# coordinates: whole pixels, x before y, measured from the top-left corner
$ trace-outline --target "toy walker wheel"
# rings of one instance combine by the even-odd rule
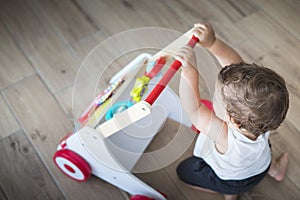
[[[142,195],[138,195],[140,194],[136,195],[135,195],[130,198],[130,200],[155,200],[155,199]],[[157,192],[161,193],[167,200],[167,195],[159,191]]]
[[[63,149],[67,147],[67,145],[66,140],[74,133],[72,132],[69,133],[62,138],[59,143],[57,150]]]
[[[135,195],[131,197],[130,200],[155,200],[153,199],[143,195]]]
[[[82,182],[86,181],[89,177],[91,173],[91,168],[87,162],[80,156],[76,153],[68,149],[62,149],[57,151],[54,155],[53,159],[57,167],[65,174],[69,177],[77,181]]]

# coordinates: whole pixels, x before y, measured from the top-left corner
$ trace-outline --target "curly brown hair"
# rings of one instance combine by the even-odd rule
[[[289,106],[289,94],[286,86],[285,81],[282,77],[272,70],[255,64],[249,64],[242,62],[243,63],[233,64],[225,67],[219,72],[218,79],[221,84],[221,91],[226,110],[232,120],[239,125],[240,130],[245,130],[257,136],[261,135],[267,131],[277,129],[284,120],[286,116]]]

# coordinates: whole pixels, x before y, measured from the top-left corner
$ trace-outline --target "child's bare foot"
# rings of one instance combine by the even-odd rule
[[[273,160],[270,168],[268,172],[269,175],[279,182],[284,180],[286,174],[288,162],[288,153],[286,152],[284,153],[274,161]]]
[[[224,200],[236,200],[238,196],[239,195],[224,195]]]

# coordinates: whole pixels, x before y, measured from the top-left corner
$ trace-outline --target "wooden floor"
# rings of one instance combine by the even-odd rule
[[[253,190],[241,196],[241,199],[300,199],[300,87],[299,83],[300,71],[300,0],[294,0],[170,0],[155,0],[151,1],[139,0],[0,0],[0,6],[0,164],[0,199],[108,199],[113,200],[129,198],[125,193],[103,181],[93,177],[85,183],[77,183],[64,176],[53,164],[52,157],[61,138],[73,129],[72,100],[72,91],[75,78],[81,62],[91,49],[102,41],[119,32],[141,27],[161,27],[184,32],[191,28],[196,21],[209,21],[215,28],[217,35],[237,49],[246,61],[259,63],[274,69],[286,79],[290,93],[291,106],[286,121],[271,137],[272,146],[274,157],[288,151],[290,160],[286,179],[280,184],[267,177]],[[179,160],[164,168],[150,173],[137,174],[140,178],[155,188],[168,194],[169,199],[179,200],[183,199],[222,199],[222,195],[202,193],[186,186],[177,179],[175,170],[180,160],[192,154],[192,145]],[[154,140],[152,146],[156,146],[167,137],[172,137],[175,123],[168,121],[164,130],[168,135]],[[103,59],[108,56],[102,55]]]

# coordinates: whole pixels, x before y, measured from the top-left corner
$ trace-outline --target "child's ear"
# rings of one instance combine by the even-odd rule
[[[241,125],[241,123],[234,119],[230,116],[229,115],[229,120],[231,124],[232,124],[234,128],[240,129]]]
[[[243,132],[247,132],[247,131],[242,125],[239,121],[236,120],[231,117],[230,116],[230,121],[233,126],[234,127],[238,129]]]

